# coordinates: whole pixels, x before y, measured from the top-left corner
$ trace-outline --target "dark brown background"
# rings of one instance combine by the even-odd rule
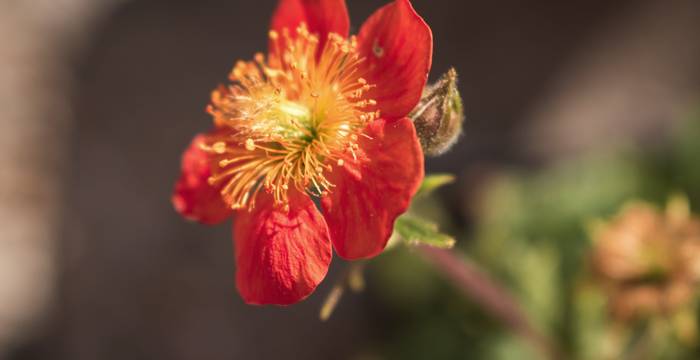
[[[56,90],[68,93],[73,114],[67,135],[68,152],[61,193],[61,232],[57,239],[58,272],[55,294],[40,330],[12,345],[9,356],[15,359],[203,359],[354,358],[380,347],[392,312],[374,300],[373,290],[346,298],[328,323],[317,321],[318,306],[345,264],[336,259],[327,280],[309,300],[289,308],[265,308],[245,306],[234,291],[230,224],[208,228],[185,222],[172,210],[169,199],[173,183],[178,175],[179,155],[194,133],[208,128],[210,120],[203,110],[211,89],[224,80],[235,59],[246,59],[266,47],[266,29],[275,1],[204,0],[200,1],[134,0],[114,5],[78,36],[84,40],[74,49],[55,52],[56,60],[67,68],[71,84]],[[663,2],[622,0],[522,1],[414,0],[414,6],[433,28],[435,43],[432,79],[453,66],[458,70],[467,113],[466,133],[450,154],[427,162],[428,171],[458,173],[462,184],[472,181],[481,163],[536,165],[595,142],[578,141],[580,133],[565,127],[550,135],[550,109],[600,108],[586,102],[602,83],[593,81],[607,73],[623,74],[609,80],[613,87],[638,78],[636,72],[624,76],[627,62],[640,60],[635,45],[649,36],[657,49],[699,30],[687,18],[688,11],[699,10],[696,1]],[[660,84],[674,89],[669,99],[682,101],[697,82],[699,72],[690,66],[675,66],[678,57],[698,59],[697,52],[684,45],[678,56],[668,51],[644,66],[666,68],[683,81]],[[628,109],[630,121],[620,131],[643,138],[662,128],[667,103],[652,108],[650,117],[641,122],[635,109]],[[467,211],[461,200],[470,192],[454,185],[443,194],[459,226],[468,225]],[[382,1],[349,0],[353,33]],[[619,126],[591,121],[600,133]],[[690,24],[671,31],[677,15]],[[675,4],[665,13],[656,11],[662,3]],[[581,89],[582,102],[571,102]]]

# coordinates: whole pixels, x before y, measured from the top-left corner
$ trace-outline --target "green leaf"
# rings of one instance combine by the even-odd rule
[[[452,248],[455,243],[455,239],[448,235],[439,232],[437,224],[409,215],[403,215],[396,220],[394,231],[405,243],[411,245],[417,245],[421,244],[441,248]]]
[[[417,192],[416,196],[424,196],[429,194],[435,190],[445,185],[453,183],[455,179],[455,176],[451,174],[433,174],[431,175],[426,175],[424,179]]]

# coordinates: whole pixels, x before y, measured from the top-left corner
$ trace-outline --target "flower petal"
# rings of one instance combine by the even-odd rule
[[[210,225],[219,223],[224,220],[231,214],[231,210],[223,201],[218,188],[209,185],[208,180],[211,174],[210,159],[208,154],[199,147],[206,142],[207,134],[198,134],[192,141],[182,157],[180,178],[176,184],[171,200],[174,207],[181,215],[187,219]]]
[[[363,25],[358,36],[359,50],[366,60],[362,65],[366,67],[362,72],[369,83],[376,85],[365,97],[376,100],[382,117],[389,120],[403,118],[417,105],[427,80],[432,60],[432,33],[430,28],[416,12],[408,0],[397,0],[376,11]]]
[[[340,35],[344,37],[348,37],[350,22],[345,0],[280,0],[272,18],[271,29],[281,32],[283,28],[289,29],[291,35],[295,36],[295,30],[302,22],[306,23],[311,33],[317,33],[321,35],[321,42],[320,47],[321,49],[328,33],[332,32]]]
[[[336,251],[343,258],[350,259],[369,258],[381,253],[393,231],[394,222],[399,215],[406,211],[424,175],[423,156],[412,121],[406,118],[388,124],[385,120],[378,120],[370,124],[365,132],[371,139],[361,137],[357,160],[350,156],[345,158],[343,167],[336,167],[329,176],[329,180],[336,185],[332,192],[321,201]]]
[[[295,303],[310,295],[326,275],[332,256],[332,252],[328,228],[323,218],[309,197],[291,189],[289,193],[289,212],[273,205],[273,196],[262,192],[258,194],[256,206],[251,212],[241,211],[236,216],[234,227],[234,236],[237,269],[236,280],[238,291],[247,304],[269,304],[286,305]]]

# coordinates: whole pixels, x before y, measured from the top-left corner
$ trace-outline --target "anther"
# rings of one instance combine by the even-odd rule
[[[258,52],[254,56],[255,61],[259,63],[263,63],[264,61],[264,56],[263,54]]]
[[[245,141],[245,146],[246,150],[251,151],[255,150],[255,143],[253,139],[249,138]]]
[[[218,141],[220,142],[217,142],[212,145],[212,149],[215,153],[220,154],[221,154],[225,153],[226,149],[226,145],[224,142]]]

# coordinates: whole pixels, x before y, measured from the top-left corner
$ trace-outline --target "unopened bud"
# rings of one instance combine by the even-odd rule
[[[457,86],[457,71],[453,67],[435,83],[427,86],[419,103],[409,116],[413,121],[424,153],[429,156],[437,156],[443,154],[452,147],[461,133],[464,117],[462,101]]]

